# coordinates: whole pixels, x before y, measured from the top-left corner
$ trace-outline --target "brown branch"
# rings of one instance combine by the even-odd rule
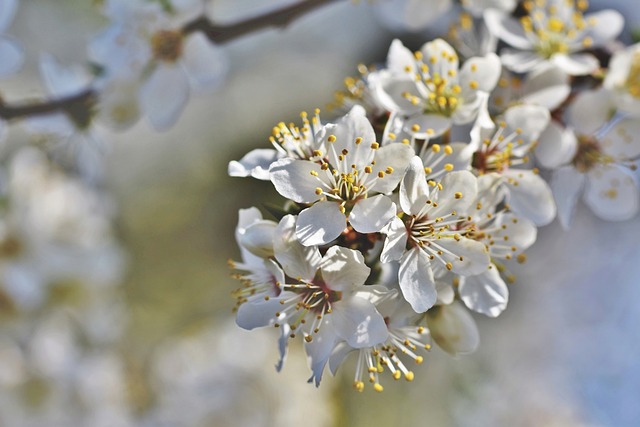
[[[209,40],[217,44],[222,44],[263,29],[274,27],[285,27],[298,18],[318,8],[342,0],[303,0],[298,3],[283,7],[267,13],[228,25],[217,25],[204,16],[198,18],[182,27],[182,33],[187,34],[195,32],[201,32],[207,36]],[[30,116],[48,114],[60,111],[67,113],[75,119],[83,119],[86,111],[96,104],[98,95],[94,89],[88,89],[78,94],[53,100],[28,104],[8,105],[0,98],[0,118],[6,120],[18,119]]]
[[[318,8],[342,0],[303,0],[303,1],[251,18],[228,25],[219,25],[212,22],[203,16],[187,24],[183,29],[183,33],[187,34],[198,31],[204,34],[214,43],[221,44],[260,30],[272,27],[285,27],[298,18]]]

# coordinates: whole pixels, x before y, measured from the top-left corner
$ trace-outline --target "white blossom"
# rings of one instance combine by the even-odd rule
[[[580,53],[590,48],[602,46],[616,38],[623,29],[624,19],[621,14],[613,10],[604,10],[586,15],[582,15],[589,3],[584,0],[548,0],[536,1],[528,0],[523,3],[528,14],[518,20],[500,11],[488,9],[484,15],[489,28],[494,34],[512,47],[501,50],[501,58],[504,65],[515,72],[527,72],[546,61],[550,61],[570,75],[586,75],[598,70],[599,62],[591,53]]]

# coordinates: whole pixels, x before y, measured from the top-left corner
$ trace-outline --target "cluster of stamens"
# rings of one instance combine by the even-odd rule
[[[426,98],[407,92],[403,93],[402,96],[414,105],[420,105],[423,109],[425,113],[433,113],[450,117],[455,111],[462,100],[461,96],[462,88],[457,82],[457,70],[449,69],[445,75],[430,69],[439,65],[438,62],[453,62],[458,59],[455,53],[449,54],[443,51],[440,57],[434,55],[426,59],[428,65],[424,60],[422,53],[418,51],[414,53],[417,67],[416,66],[415,80],[424,84],[427,90],[428,94]],[[471,89],[477,89],[478,85],[477,81],[471,81],[470,84]],[[410,73],[412,71],[411,67],[407,66],[406,71]],[[439,67],[443,69],[447,67]]]
[[[586,34],[589,27],[594,25],[593,21],[585,20],[583,13],[588,7],[588,0],[567,0],[547,2],[546,0],[527,0],[522,4],[529,14],[521,18],[521,24],[527,36],[534,44],[537,52],[544,57],[548,58],[557,53],[569,53],[574,45],[579,44],[586,49],[592,47],[593,39]]]
[[[358,356],[353,387],[361,393],[365,387],[364,378],[366,374],[375,391],[381,392],[385,389],[380,383],[380,374],[388,370],[395,381],[403,377],[408,381],[413,381],[414,377],[413,371],[409,370],[399,357],[399,355],[405,355],[413,359],[416,364],[422,364],[424,360],[422,356],[415,354],[418,349],[430,350],[431,346],[428,342],[415,336],[428,336],[428,331],[421,326],[399,328],[389,328],[389,337],[386,342],[380,345],[360,350]]]
[[[237,263],[232,260],[228,260],[228,265],[231,270],[243,270],[249,272],[245,274],[235,272],[231,274],[232,278],[240,281],[241,287],[233,291],[232,296],[236,299],[235,312],[239,306],[248,301],[250,297],[261,297],[267,300],[273,296],[278,296],[281,291],[280,284],[273,275],[265,273],[261,274],[251,270],[251,268],[242,263]]]
[[[459,241],[465,234],[467,230],[460,225],[471,220],[468,216],[461,216],[455,211],[443,216],[433,218],[429,216],[429,211],[439,206],[438,203],[429,199],[427,199],[424,206],[418,214],[409,216],[405,221],[405,226],[408,232],[407,248],[419,247],[431,260],[439,259],[449,271],[453,269],[453,264],[441,257],[445,255],[450,256],[452,260],[464,261],[464,257],[455,255],[438,243],[439,240],[446,239],[452,239]],[[432,180],[428,180],[428,184],[442,191],[442,185]],[[464,195],[460,192],[456,192],[453,196],[457,199],[461,199]]]
[[[357,165],[349,162],[350,151],[343,149],[340,153],[336,153],[334,145],[336,138],[333,134],[327,138],[329,149],[333,158],[337,159],[338,164],[334,166],[329,163],[325,154],[318,150],[314,150],[314,156],[318,158],[321,166],[321,170],[329,179],[330,185],[321,179],[318,172],[312,170],[311,175],[317,177],[319,185],[315,191],[316,195],[331,200],[340,202],[342,212],[345,213],[351,206],[346,204],[367,197],[368,193],[377,181],[394,172],[393,168],[389,166],[375,173],[373,169],[377,164],[373,159],[370,164],[365,166],[360,170]],[[363,140],[360,136],[355,139],[355,157],[359,150],[370,150],[375,151],[381,148],[377,142],[373,142],[367,147],[363,147]]]
[[[505,122],[501,122],[497,130],[491,138],[484,139],[481,146],[474,155],[473,160],[473,165],[480,175],[492,172],[501,172],[511,167],[523,164],[529,161],[528,157],[519,157],[514,155],[512,151],[515,146],[523,145],[525,141],[522,136],[522,130],[518,128],[514,132],[506,133],[507,126]]]
[[[302,325],[308,325],[302,333],[306,342],[311,342],[313,339],[313,335],[318,333],[323,323],[324,316],[332,312],[332,304],[338,301],[343,297],[340,292],[330,290],[319,275],[311,282],[305,282],[286,284],[281,284],[281,289],[293,293],[290,298],[279,300],[283,308],[274,314],[278,322],[273,325],[277,328],[280,327],[283,320],[287,323],[291,331],[290,338],[296,338],[296,331],[300,329]]]
[[[321,125],[320,115],[320,109],[315,109],[314,116],[310,118],[306,112],[301,112],[300,115],[302,122],[302,126],[297,126],[293,123],[286,124],[283,122],[278,123],[272,130],[272,135],[269,139],[272,144],[277,150],[282,151],[289,157],[300,159],[312,159],[314,156],[314,149],[317,147],[315,137]]]

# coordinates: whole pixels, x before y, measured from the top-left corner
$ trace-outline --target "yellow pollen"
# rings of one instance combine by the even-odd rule
[[[411,128],[412,131],[414,132],[418,132],[420,130],[420,126],[417,124],[413,124]]]
[[[401,372],[399,371],[395,371],[392,375],[395,380],[399,380],[401,377]]]
[[[447,270],[451,271],[453,267],[453,265],[449,262],[447,262],[445,266]]]
[[[456,199],[460,199],[464,196],[463,195],[461,192],[458,192],[454,193],[455,200]]]
[[[336,136],[334,135],[329,135],[327,139],[328,142],[333,143],[336,141]]]
[[[371,149],[376,150],[379,148],[379,143],[375,142],[373,142],[370,147]]]
[[[432,147],[432,151],[435,153],[439,153],[441,149],[441,146],[438,144],[434,144]]]
[[[378,383],[374,384],[374,390],[377,392],[382,392],[384,390],[383,386]]]
[[[415,359],[416,364],[422,364],[424,360],[425,359],[421,356],[417,356]]]
[[[315,194],[317,195],[321,195],[323,192],[322,188],[318,187],[315,190]]]
[[[469,82],[469,87],[474,90],[478,89],[479,85],[477,81],[473,80]]]
[[[447,171],[452,171],[454,169],[454,165],[450,163],[448,163],[444,165],[444,169]]]

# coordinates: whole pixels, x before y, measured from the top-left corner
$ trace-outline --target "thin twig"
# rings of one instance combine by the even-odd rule
[[[294,4],[228,25],[220,25],[210,21],[207,17],[202,16],[185,25],[182,29],[183,34],[189,34],[195,32],[201,32],[207,36],[209,40],[217,44],[222,44],[261,30],[273,27],[283,28],[300,17],[318,8],[342,0],[304,0]],[[0,98],[0,119],[10,120],[62,111],[74,116],[77,111],[94,107],[98,99],[95,89],[88,89],[80,93],[72,96],[42,102],[11,105],[7,104]]]

